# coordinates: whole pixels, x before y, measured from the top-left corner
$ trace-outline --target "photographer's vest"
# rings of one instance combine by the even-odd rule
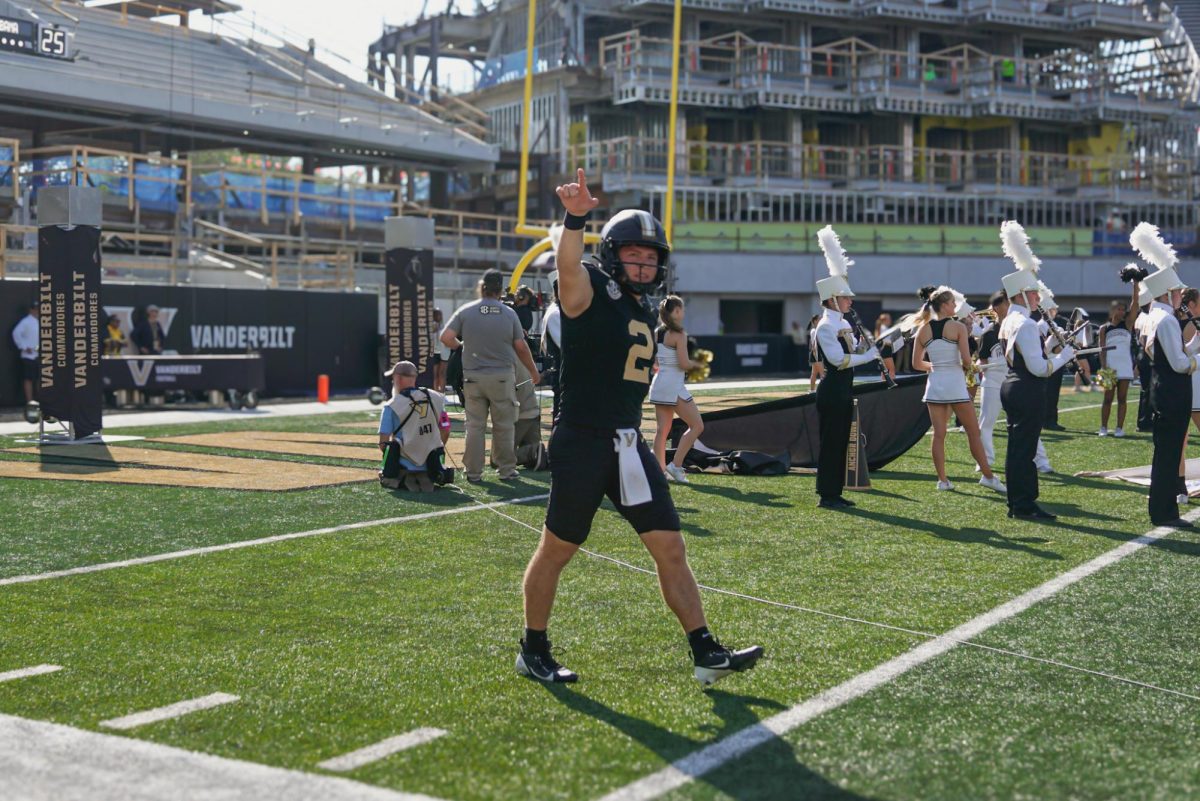
[[[400,444],[401,455],[407,462],[424,466],[431,452],[443,448],[439,426],[444,407],[444,398],[438,393],[422,388],[410,388],[392,396],[388,404],[399,423],[399,428],[392,434]]]

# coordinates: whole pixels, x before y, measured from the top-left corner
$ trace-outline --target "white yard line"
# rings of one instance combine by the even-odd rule
[[[190,549],[80,567],[0,579],[0,587],[60,578],[184,558],[199,555],[220,552],[377,526],[397,524],[474,512],[481,508],[488,509],[548,499],[547,493],[485,504],[478,502],[472,505],[410,515],[359,522],[307,531]]]
[[[58,724],[0,715],[0,774],[3,778],[3,797],[28,801],[161,801],[165,799],[205,799],[209,801],[260,801],[264,799],[287,799],[291,801],[438,801],[427,796],[390,790],[336,777],[285,769],[204,754],[127,737],[83,730]]]
[[[239,696],[222,693],[214,693],[208,695],[100,722],[99,726],[119,730],[126,730],[162,721],[181,717],[185,715],[238,701]]]
[[[350,771],[408,749],[430,742],[447,734],[445,730],[434,728],[420,728],[407,733],[388,738],[372,745],[318,763],[317,767],[327,770],[341,772]]]
[[[1050,598],[1079,581],[1117,562],[1176,530],[1160,526],[1133,540],[1127,542],[963,624],[833,688],[676,761],[671,765],[604,796],[600,801],[643,801],[659,797],[743,756],[755,747],[784,734],[821,715],[854,700],[953,649],[963,641],[968,640]],[[1190,520],[1200,517],[1200,510],[1195,510],[1184,517]]]
[[[0,673],[0,682],[4,682],[29,677],[56,672],[62,669],[62,666],[47,664],[34,666]]]

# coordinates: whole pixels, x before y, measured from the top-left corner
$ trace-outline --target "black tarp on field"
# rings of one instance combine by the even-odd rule
[[[700,440],[707,448],[717,451],[750,450],[774,455],[788,452],[793,467],[816,467],[819,453],[819,429],[815,392],[802,395],[703,414],[705,428]],[[854,396],[858,399],[861,425],[866,437],[869,470],[878,471],[921,441],[931,424],[923,398],[926,375],[899,377],[897,388],[889,389],[881,382],[858,383],[854,387]],[[687,426],[677,419],[671,432],[673,443]]]

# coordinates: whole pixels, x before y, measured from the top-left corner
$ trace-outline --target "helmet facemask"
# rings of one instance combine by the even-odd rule
[[[619,212],[606,224],[601,232],[601,240],[597,253],[601,268],[630,291],[644,297],[661,292],[667,276],[667,262],[670,250],[662,224],[648,212],[632,209]],[[627,271],[619,256],[620,248],[632,245],[637,245],[652,249],[656,254],[657,269],[652,280],[648,282],[634,281]]]

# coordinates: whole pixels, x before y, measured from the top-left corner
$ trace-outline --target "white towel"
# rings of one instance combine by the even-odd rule
[[[615,448],[618,456],[620,475],[621,504],[627,507],[648,503],[652,500],[652,494],[644,467],[637,446],[641,438],[637,429],[616,429]]]

